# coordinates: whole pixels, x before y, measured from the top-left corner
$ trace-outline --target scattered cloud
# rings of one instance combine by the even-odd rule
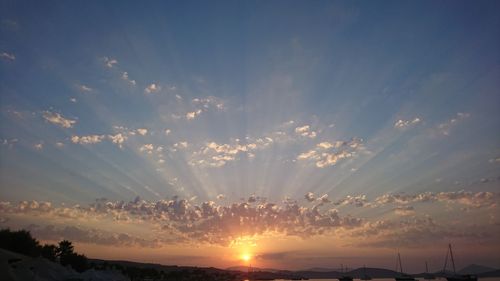
[[[108,57],[104,57],[103,60],[106,66],[106,67],[111,68],[116,64],[119,62],[115,59],[113,59]]]
[[[247,138],[246,143],[242,143],[239,139],[234,140],[232,144],[221,144],[214,142],[209,142],[207,143],[197,151],[193,153],[190,165],[197,165],[209,167],[222,167],[228,162],[234,161],[243,156],[251,158],[255,157],[254,152],[266,148],[273,143],[273,139],[268,137],[260,138],[255,139]]]
[[[149,131],[145,128],[140,128],[136,130],[138,134],[143,135],[141,136],[145,136],[148,132]]]
[[[82,92],[88,93],[93,91],[93,89],[85,85],[81,84],[80,84],[76,86],[78,87],[77,88]]]
[[[396,214],[402,216],[414,215],[415,214],[415,210],[413,206],[405,205],[401,205],[403,206],[398,206],[393,209],[395,213]]]
[[[315,197],[314,193],[310,192],[309,192],[304,196],[307,201],[311,202],[315,201]]]
[[[44,111],[42,115],[45,120],[51,123],[59,126],[63,128],[71,128],[76,124],[76,120],[73,120],[65,118],[60,114],[58,113],[48,111]]]
[[[410,120],[406,120],[400,119],[394,124],[394,128],[401,129],[405,129],[413,125],[415,125],[421,122],[421,119],[418,117],[413,118],[415,119]]]
[[[218,110],[224,110],[225,108],[225,102],[221,99],[214,96],[209,96],[205,98],[196,98],[192,99],[192,103],[196,106],[201,108],[207,110],[211,108],[214,108]]]
[[[323,142],[316,145],[316,148],[302,153],[297,156],[296,160],[313,161],[317,167],[322,168],[335,165],[340,160],[354,157],[358,151],[363,149],[362,140],[359,138],[354,138],[347,142],[335,142],[334,144],[327,142]]]
[[[153,83],[151,84],[144,89],[144,91],[146,94],[157,93],[160,91],[161,91],[161,86],[157,85],[159,84]]]
[[[489,159],[489,163],[500,163],[500,157],[495,157],[497,158],[493,158]]]
[[[186,113],[186,119],[188,120],[192,120],[194,119],[202,113],[202,110],[200,109],[192,112],[190,112]]]
[[[168,135],[166,136],[170,135],[171,131],[170,129],[165,129],[164,133],[165,131],[165,135]]]
[[[312,131],[309,125],[304,125],[306,126],[296,127],[295,129],[295,133],[299,135],[304,137],[315,138],[317,135],[318,134],[314,131]]]
[[[105,137],[105,135],[93,135],[81,136],[73,135],[71,138],[71,142],[77,144],[93,144],[100,143]]]
[[[77,101],[77,99],[75,98],[70,98],[70,100],[72,103],[76,103]]]
[[[442,134],[446,136],[448,136],[449,135],[452,128],[453,127],[458,123],[461,121],[470,117],[470,114],[468,113],[463,113],[459,112],[452,118],[447,121],[442,123],[437,126],[438,131]]]
[[[123,144],[127,139],[128,138],[127,136],[122,134],[123,133],[117,133],[119,134],[112,135],[108,135],[108,137],[112,142],[113,143],[118,145],[120,147],[118,148],[123,148]]]
[[[129,78],[129,76],[128,72],[123,72],[121,77],[122,79],[122,80],[126,81],[133,86],[137,85],[136,84],[136,81],[132,79]]]
[[[147,152],[148,154],[152,154],[154,150],[154,145],[152,144],[146,144],[142,145],[139,149],[139,151],[143,152]]]
[[[43,143],[37,143],[32,146],[37,150],[42,150],[43,148]]]
[[[476,193],[464,191],[439,192],[437,193],[430,192],[426,192],[418,194],[385,194],[375,198],[369,206],[373,207],[384,206],[382,205],[393,204],[404,205],[412,203],[435,202],[440,202],[452,204],[453,203],[475,208],[492,208],[498,206],[500,199],[499,194],[490,192],[476,192]]]
[[[1,52],[3,53],[0,53],[0,58],[6,60],[13,61],[17,58],[16,57],[14,54],[5,52]]]
[[[55,207],[51,202],[23,201],[16,204],[8,202],[0,202],[0,211],[7,216],[15,214],[19,215],[66,219],[65,227],[71,227],[71,220],[75,224],[82,220],[88,220],[94,218],[105,220],[148,222],[156,228],[160,229],[174,241],[178,242],[193,241],[222,245],[229,245],[235,238],[270,233],[278,233],[282,235],[303,237],[304,238],[325,233],[337,229],[349,229],[361,226],[362,220],[357,218],[340,216],[338,211],[334,209],[322,209],[320,205],[309,207],[301,206],[297,201],[288,201],[281,204],[277,204],[256,199],[245,202],[237,202],[226,205],[220,205],[212,201],[206,201],[195,205],[192,200],[182,199],[175,197],[170,200],[146,201],[138,197],[134,200],[129,202],[100,199],[86,207],[78,205],[70,207]],[[91,239],[87,239],[88,243],[99,243]],[[158,237],[167,236],[159,233]]]

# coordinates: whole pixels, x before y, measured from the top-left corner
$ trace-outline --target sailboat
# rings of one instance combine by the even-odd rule
[[[366,273],[366,267],[364,264],[363,271],[363,276],[359,279],[364,280],[371,280],[372,278],[368,275]]]
[[[345,275],[343,275],[338,278],[339,281],[353,281],[353,277],[351,276]],[[344,273],[344,269],[342,263],[341,266],[341,273]],[[345,271],[347,271],[347,267],[346,266]]]
[[[400,271],[400,275],[395,277],[395,280],[398,281],[415,281],[417,280],[410,275],[403,273],[403,269],[402,266],[400,253],[398,251],[398,264]],[[398,269],[399,268],[396,268],[396,272]]]
[[[436,278],[433,274],[429,273],[428,268],[427,260],[425,263],[426,271],[424,275],[424,279],[427,280],[432,280]]]
[[[456,273],[454,258],[451,245],[450,243],[448,249],[446,256],[445,261],[443,272],[445,272],[447,264],[448,258],[449,255],[451,258],[453,269],[453,275],[445,278],[449,281],[477,281],[477,276],[473,275],[461,275]]]

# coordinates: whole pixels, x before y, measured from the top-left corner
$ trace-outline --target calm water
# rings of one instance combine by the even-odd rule
[[[478,280],[491,281],[500,281],[500,277],[493,277],[489,278],[478,278]],[[338,281],[338,279],[309,279],[309,281]],[[395,281],[395,280],[391,278],[392,279],[372,279],[372,281]],[[442,278],[437,278],[433,280],[436,281],[446,281],[446,279]],[[424,281],[424,279],[419,279],[417,278],[418,281]],[[354,281],[361,281],[358,279],[354,279]],[[275,279],[278,280],[282,280],[280,279]]]

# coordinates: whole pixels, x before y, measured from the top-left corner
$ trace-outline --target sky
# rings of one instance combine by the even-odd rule
[[[500,3],[496,1],[59,1],[6,1],[0,3],[0,228],[29,229],[39,240],[50,243],[69,238],[78,251],[92,258],[121,259],[168,264],[227,267],[241,264],[287,269],[355,267],[368,266],[395,269],[397,251],[401,252],[405,271],[422,273],[428,260],[430,271],[442,269],[448,243],[452,243],[458,268],[474,263],[500,268],[500,107]]]

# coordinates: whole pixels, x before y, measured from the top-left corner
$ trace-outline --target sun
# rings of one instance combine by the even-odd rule
[[[251,255],[247,253],[241,255],[241,259],[246,262],[249,262],[251,259]]]

